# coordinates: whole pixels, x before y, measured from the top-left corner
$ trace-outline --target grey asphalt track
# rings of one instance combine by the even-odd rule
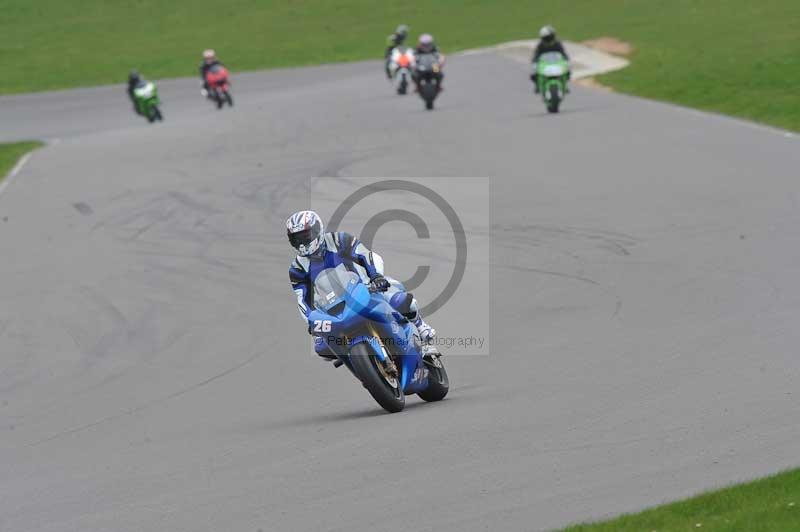
[[[418,98],[392,95],[376,62],[241,75],[233,79],[237,107],[219,113],[199,97],[197,79],[161,82],[166,122],[152,127],[132,114],[120,86],[0,98],[0,139],[45,138],[58,141],[35,153],[0,199],[0,531],[126,531],[539,530],[639,508],[800,464],[800,326],[800,215],[797,177],[800,144],[781,132],[723,117],[575,87],[560,116],[547,116],[517,63],[488,53],[451,59],[438,111],[425,113]],[[291,256],[281,227],[286,214],[306,204],[300,183],[310,176],[417,175],[493,177],[493,317],[490,355],[447,359],[453,390],[442,404],[425,404],[412,397],[405,412],[386,416],[349,374],[315,359],[285,274]],[[391,252],[389,226],[380,247],[390,264],[412,263],[414,255]],[[445,333],[464,308],[438,313],[433,325]]]

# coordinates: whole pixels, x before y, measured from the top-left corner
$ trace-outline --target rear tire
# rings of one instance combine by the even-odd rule
[[[439,363],[440,367],[436,367],[431,364],[426,364],[429,371],[429,383],[428,388],[417,393],[420,398],[428,402],[433,402],[442,400],[447,394],[449,390],[449,378],[440,358]]]
[[[397,89],[397,94],[400,95],[405,95],[407,92],[408,83],[404,77],[400,82],[400,83]]]
[[[426,110],[433,110],[434,108],[434,100],[429,98],[430,99],[426,99],[425,104]]]
[[[377,403],[387,411],[393,413],[402,411],[405,404],[405,397],[403,391],[399,389],[399,377],[395,379],[397,386],[392,386],[383,375],[379,367],[382,363],[374,354],[370,345],[365,343],[358,343],[352,348],[350,358],[356,374],[364,386]]]
[[[163,115],[158,106],[153,106],[153,114],[155,119],[159,121],[163,121]]]

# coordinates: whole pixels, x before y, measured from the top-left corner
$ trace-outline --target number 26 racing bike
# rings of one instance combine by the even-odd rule
[[[328,348],[336,355],[335,366],[345,365],[361,382],[377,403],[389,412],[398,412],[404,409],[406,395],[416,394],[425,401],[440,401],[449,392],[449,380],[440,355],[432,346],[422,345],[416,327],[395,310],[382,295],[371,290],[356,273],[349,271],[342,265],[324,270],[317,276],[314,287],[316,308],[308,316],[309,330],[316,336],[322,337]]]

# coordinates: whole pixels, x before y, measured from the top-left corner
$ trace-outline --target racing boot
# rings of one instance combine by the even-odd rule
[[[419,333],[422,342],[428,344],[432,342],[436,334],[436,330],[434,329],[423,320],[421,316],[417,312],[417,317],[413,322],[417,329]]]
[[[441,357],[441,353],[434,343],[434,341],[436,334],[436,330],[429,325],[418,315],[414,323],[418,330],[422,344],[422,351],[423,359],[428,363],[436,367],[439,367],[438,359]]]

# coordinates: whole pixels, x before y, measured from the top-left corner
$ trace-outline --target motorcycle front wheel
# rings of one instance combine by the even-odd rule
[[[398,375],[394,374],[391,367],[383,362],[375,356],[370,345],[365,343],[358,343],[352,349],[350,355],[353,368],[363,385],[379,405],[389,412],[393,413],[402,411],[405,405],[405,396],[400,387]]]
[[[560,100],[559,89],[555,83],[550,85],[549,90],[549,99],[547,103],[547,108],[550,113],[558,113],[559,109]]]
[[[434,101],[438,93],[438,85],[434,80],[429,80],[425,82],[420,84],[420,93],[425,103],[425,108],[429,111],[434,109]]]
[[[441,359],[437,359],[434,363],[430,363],[426,362],[429,372],[429,384],[426,389],[417,393],[420,398],[428,402],[433,402],[442,400],[447,394],[449,390],[449,379],[446,371]]]

